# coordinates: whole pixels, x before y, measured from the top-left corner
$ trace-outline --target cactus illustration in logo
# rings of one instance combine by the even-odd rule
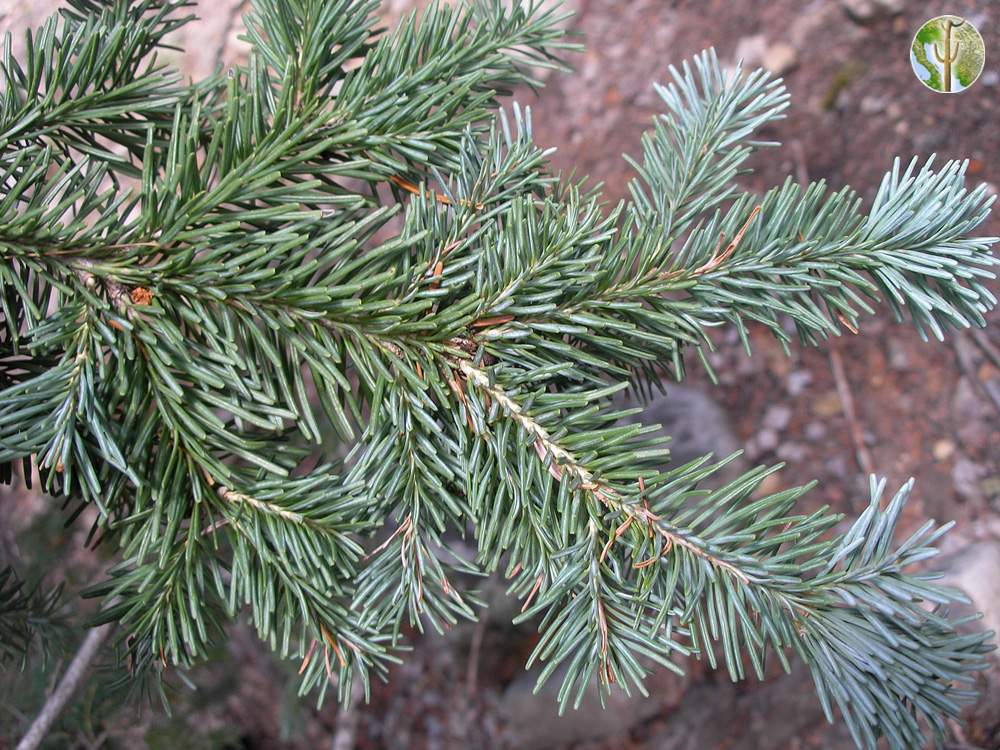
[[[957,16],[945,15],[928,20],[917,32],[912,43],[910,56],[912,68],[919,79],[930,89],[944,93],[957,93],[971,86],[981,73],[985,62],[985,49],[983,40],[977,29],[967,20]]]
[[[943,65],[943,80],[944,92],[952,93],[952,64],[957,60],[961,47],[961,42],[956,40],[952,48],[952,30],[965,24],[964,20],[955,21],[949,18],[943,21],[944,31],[944,51],[942,52],[938,43],[933,44],[934,55],[938,62]]]

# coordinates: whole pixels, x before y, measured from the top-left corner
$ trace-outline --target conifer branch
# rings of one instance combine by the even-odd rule
[[[22,668],[26,666],[33,650],[38,651],[46,661],[50,653],[63,639],[65,626],[59,612],[62,596],[62,586],[46,589],[40,586],[28,587],[11,566],[0,569],[0,665],[5,667],[18,662]]]
[[[894,750],[916,748],[971,696],[962,685],[990,648],[986,634],[965,635],[941,608],[956,597],[913,568],[932,556],[940,530],[931,523],[900,545],[892,537],[910,485],[885,505],[874,482],[869,509],[843,534],[836,513],[794,511],[804,487],[760,497],[764,466],[713,489],[710,457],[667,469],[668,449],[611,398],[628,387],[645,389],[711,348],[711,328],[733,324],[747,344],[754,321],[786,343],[788,319],[806,344],[853,330],[881,299],[927,334],[986,323],[995,238],[975,236],[993,203],[984,188],[966,189],[963,163],[893,165],[867,213],[853,193],[787,183],[758,197],[735,184],[759,136],[788,106],[783,84],[762,71],[725,73],[711,50],[683,65],[659,91],[667,111],[645,138],[630,201],[608,208],[597,190],[550,174],[526,109],[493,117],[498,95],[534,81],[533,66],[563,67],[559,56],[571,50],[560,12],[534,2],[431,5],[388,33],[373,29],[375,0],[257,0],[248,16],[249,63],[187,85],[152,54],[187,17],[181,0],[72,0],[72,9],[34,35],[21,61],[5,49],[0,65],[0,431],[0,478],[10,480],[17,463],[35,464],[46,492],[98,508],[96,528],[117,550],[108,579],[88,592],[104,601],[97,621],[118,624],[135,682],[196,665],[224,635],[224,622],[245,612],[273,650],[300,663],[301,692],[336,690],[344,701],[394,662],[405,624],[440,627],[477,614],[470,578],[502,568],[523,605],[519,621],[539,617],[543,682],[564,664],[560,705],[577,704],[590,681],[640,692],[652,663],[677,671],[678,653],[722,661],[734,680],[762,672],[769,653],[789,669],[792,652],[810,669],[828,716],[839,710],[860,748],[886,737]],[[478,549],[473,561],[450,549],[448,535],[472,530]],[[340,467],[323,462],[342,441],[356,446]]]

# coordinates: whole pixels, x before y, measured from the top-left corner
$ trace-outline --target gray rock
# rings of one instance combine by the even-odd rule
[[[966,377],[962,377],[956,386],[952,402],[952,409],[956,426],[956,432],[959,442],[967,452],[976,453],[982,450],[986,446],[993,433],[992,427],[987,418],[988,412],[984,405],[980,395],[970,379]]]
[[[803,444],[796,442],[789,442],[781,444],[776,451],[777,457],[781,460],[790,463],[795,464],[804,462],[808,456],[809,452],[807,448]]]
[[[768,428],[762,428],[751,440],[747,447],[749,453],[755,458],[761,455],[775,450],[779,443],[779,436],[775,430]]]
[[[962,455],[956,459],[952,469],[952,479],[956,492],[960,497],[969,502],[979,502],[984,498],[980,483],[987,473],[986,467],[974,462]]]
[[[646,747],[657,750],[688,750],[692,748],[739,750],[771,750],[797,747],[801,738],[822,733],[823,747],[829,750],[847,750],[855,748],[844,725],[827,725],[808,670],[797,663],[789,675],[780,674],[761,684],[754,680],[735,685],[719,673],[714,681],[689,690],[675,712],[667,720],[665,729],[651,738]]]
[[[959,588],[971,599],[969,604],[952,605],[950,609],[954,618],[982,612],[982,619],[965,626],[970,631],[992,630],[995,634],[1000,632],[1000,542],[997,538],[971,541],[967,538],[956,537],[956,552],[941,558],[934,567],[945,573],[941,583]],[[963,711],[963,725],[972,745],[978,748],[1000,748],[1000,671],[994,666],[976,677],[975,689],[980,693],[976,703]],[[991,657],[996,665],[997,655],[995,651]]]
[[[649,698],[634,692],[630,698],[617,688],[604,697],[603,708],[598,687],[594,681],[586,689],[578,711],[570,707],[559,717],[557,697],[565,670],[557,670],[538,693],[533,693],[538,670],[523,674],[508,686],[500,701],[500,710],[507,719],[513,747],[523,750],[549,750],[587,741],[624,739],[630,729],[668,710],[679,703],[687,685],[684,679],[659,667],[653,667],[653,673],[647,683]]]
[[[883,96],[868,95],[863,97],[860,102],[859,109],[862,114],[872,115],[882,113],[885,109],[887,105],[887,99]]]
[[[782,404],[776,404],[769,407],[765,413],[762,420],[763,426],[780,432],[785,429],[788,425],[792,415],[792,410],[789,406]]]
[[[843,456],[839,455],[832,455],[826,459],[825,465],[827,473],[833,476],[846,476],[849,470],[847,459]]]
[[[798,64],[797,51],[792,45],[784,42],[778,42],[768,47],[765,52],[762,60],[762,64],[764,68],[777,75],[782,75],[794,69]]]
[[[939,127],[922,128],[913,136],[913,150],[919,153],[930,153],[940,148],[950,140],[950,133],[947,128]]]
[[[786,42],[778,42],[770,43],[762,33],[742,38],[737,44],[734,56],[737,60],[742,60],[745,69],[761,67],[777,75],[781,75],[793,69],[798,63],[797,52],[794,46]]]
[[[890,368],[897,371],[906,371],[909,367],[909,356],[905,344],[897,338],[889,338],[888,343],[888,355]]]
[[[808,385],[812,382],[813,376],[811,372],[807,370],[792,370],[787,377],[787,387],[788,391],[791,396],[796,396],[803,392]]]
[[[760,65],[767,48],[767,42],[766,37],[762,34],[756,34],[739,39],[737,43],[734,54],[735,60],[742,61],[744,68],[752,68]]]
[[[959,551],[947,558],[941,560],[939,567],[945,574],[944,583],[961,589],[971,601],[971,605],[966,605],[966,612],[960,612],[953,606],[954,614],[964,614],[976,612],[983,612],[982,627],[1000,634],[1000,550],[1000,540],[984,540],[975,543],[963,545]]]
[[[804,433],[807,439],[814,442],[817,442],[825,438],[827,434],[827,428],[822,422],[814,421],[806,425]]]
[[[480,584],[478,593],[486,605],[490,622],[509,625],[520,612],[523,603],[513,595],[508,595],[507,591],[510,581],[506,580],[500,572],[496,572]]]
[[[670,465],[681,465],[709,453],[719,460],[739,450],[741,444],[733,432],[728,419],[721,407],[705,394],[693,388],[670,384],[665,395],[658,395],[645,405],[644,412],[632,419],[647,424],[661,424],[662,433],[672,438],[668,446],[671,450]]]
[[[831,24],[836,23],[840,20],[839,11],[836,3],[828,0],[811,0],[807,2],[803,2],[789,21],[785,34],[789,42],[798,50],[809,49],[812,37],[816,34],[826,33]]]

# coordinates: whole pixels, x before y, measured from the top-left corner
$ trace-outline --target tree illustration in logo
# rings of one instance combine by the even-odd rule
[[[982,72],[985,60],[985,49],[983,40],[977,29],[967,20],[957,16],[945,15],[928,20],[917,32],[911,46],[911,64],[916,75],[929,89],[945,93],[957,93],[971,86]]]

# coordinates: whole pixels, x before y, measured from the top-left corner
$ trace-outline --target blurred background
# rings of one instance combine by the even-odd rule
[[[760,191],[786,178],[827,180],[835,189],[849,183],[869,200],[893,157],[968,158],[970,179],[1000,186],[1000,2],[990,1],[820,0],[567,0],[587,51],[573,59],[574,74],[550,74],[540,95],[524,90],[514,98],[532,107],[536,142],[557,148],[555,166],[603,181],[608,201],[626,198],[630,172],[621,154],[638,154],[640,137],[660,108],[651,83],[667,80],[667,67],[711,45],[725,61],[762,65],[785,77],[793,98],[788,117],[763,133],[785,145],[758,155],[746,186]],[[736,685],[694,662],[686,680],[662,671],[651,679],[648,699],[612,698],[608,711],[599,711],[596,692],[578,712],[556,719],[553,682],[533,697],[534,676],[522,668],[536,636],[531,628],[509,625],[517,607],[505,601],[501,582],[489,581],[485,592],[492,605],[479,624],[461,625],[443,636],[414,636],[415,649],[368,705],[314,707],[295,698],[297,665],[280,663],[239,624],[217,662],[191,675],[197,688],[173,695],[173,714],[97,702],[95,684],[112,676],[98,671],[48,741],[51,748],[524,748],[641,748],[653,750],[852,749],[846,730],[826,724],[806,671]],[[770,336],[758,334],[752,358],[742,351],[733,331],[720,333],[712,360],[721,382],[715,387],[694,367],[690,379],[653,402],[644,421],[663,422],[680,455],[745,448],[745,463],[787,462],[771,489],[819,480],[803,502],[810,509],[827,504],[851,515],[867,502],[867,473],[877,471],[895,488],[912,476],[918,480],[903,535],[929,517],[958,521],[937,563],[985,615],[987,627],[1000,631],[1000,315],[993,315],[993,328],[925,344],[914,330],[881,313],[860,331],[815,349],[794,347],[788,357]],[[83,546],[86,523],[68,527],[53,501],[20,489],[0,494],[0,563],[13,559],[30,581],[59,561],[69,600],[96,575],[98,561]],[[959,95],[939,95],[922,86],[910,69],[909,45],[921,23],[941,13],[961,15],[978,27],[986,42],[986,66],[978,83]],[[178,33],[175,63],[195,78],[243,58],[241,0],[198,0],[195,10],[201,19]],[[0,674],[0,748],[20,735],[65,665],[57,658],[43,672]],[[980,677],[981,699],[955,731],[955,749],[1000,749],[1000,669]],[[35,26],[59,5],[58,0],[0,0],[0,32]],[[382,12],[387,25],[420,4],[416,0],[385,0]],[[1000,211],[982,233],[1000,235]]]

